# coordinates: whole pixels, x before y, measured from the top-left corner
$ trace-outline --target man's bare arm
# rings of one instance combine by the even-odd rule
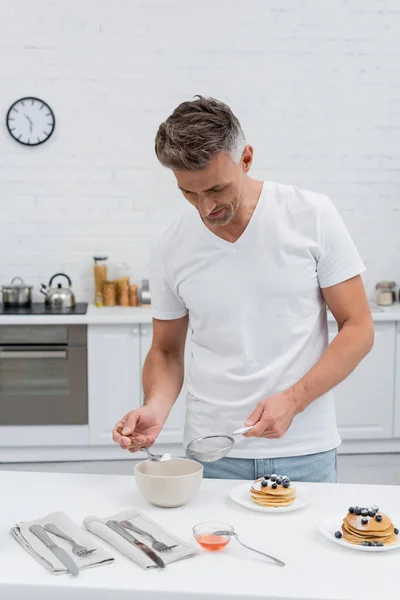
[[[253,429],[245,435],[251,437],[281,438],[289,427],[295,415],[301,412],[312,402],[336,386],[349,375],[373,347],[374,335],[373,320],[361,277],[357,276],[346,281],[322,290],[325,299],[337,322],[339,331],[335,338],[314,366],[294,385],[283,391],[272,395],[260,401],[246,422],[246,426],[255,424]]]
[[[144,404],[155,408],[162,421],[166,419],[182,388],[184,376],[184,354],[188,325],[188,316],[173,320],[163,320],[153,319],[153,338],[151,347],[144,364],[143,374]]]
[[[346,281],[322,290],[326,302],[336,320],[339,332],[316,364],[293,388],[294,397],[299,411],[303,410],[310,402],[319,397],[337,385],[348,376],[371,350],[374,342],[374,330],[372,317],[361,276],[356,276]]]

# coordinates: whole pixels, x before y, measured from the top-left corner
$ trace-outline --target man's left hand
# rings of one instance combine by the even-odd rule
[[[281,438],[289,428],[294,417],[298,413],[293,392],[290,389],[285,391],[272,395],[260,401],[253,412],[245,423],[245,426],[255,425],[245,436],[248,437]]]

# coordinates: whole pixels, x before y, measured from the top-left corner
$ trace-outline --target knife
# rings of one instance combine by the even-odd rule
[[[116,532],[133,545],[137,547],[147,555],[157,566],[161,568],[165,568],[165,564],[163,560],[147,545],[140,541],[125,529],[121,526],[119,522],[115,520],[110,520],[105,524],[109,527]]]
[[[73,576],[77,576],[79,572],[78,567],[68,553],[62,548],[53,542],[44,529],[41,525],[36,524],[29,527],[29,530],[41,540],[53,553],[63,564],[67,569]]]

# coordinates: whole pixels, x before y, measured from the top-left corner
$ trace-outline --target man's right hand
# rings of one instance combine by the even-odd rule
[[[146,405],[138,409],[133,410],[126,414],[115,426],[113,432],[113,441],[119,444],[123,449],[127,449],[131,452],[136,452],[140,450],[140,446],[150,447],[155,441],[162,429],[164,423],[159,417],[156,410],[150,405]],[[131,436],[137,441],[138,445],[131,444]],[[117,428],[122,428],[122,434],[118,433]]]

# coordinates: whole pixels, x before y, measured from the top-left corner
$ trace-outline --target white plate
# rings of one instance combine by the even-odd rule
[[[319,530],[327,539],[345,548],[351,549],[364,552],[385,552],[400,549],[400,540],[399,535],[396,543],[378,547],[371,547],[348,543],[344,538],[337,539],[334,535],[336,531],[340,531],[344,516],[342,512],[342,514],[335,515],[327,518],[319,524]]]
[[[297,510],[309,504],[311,501],[307,493],[303,490],[298,488],[294,482],[296,489],[296,497],[292,504],[282,507],[264,507],[257,504],[252,500],[250,493],[251,483],[247,484],[243,484],[231,490],[230,496],[237,504],[254,511],[266,513],[283,513]]]

